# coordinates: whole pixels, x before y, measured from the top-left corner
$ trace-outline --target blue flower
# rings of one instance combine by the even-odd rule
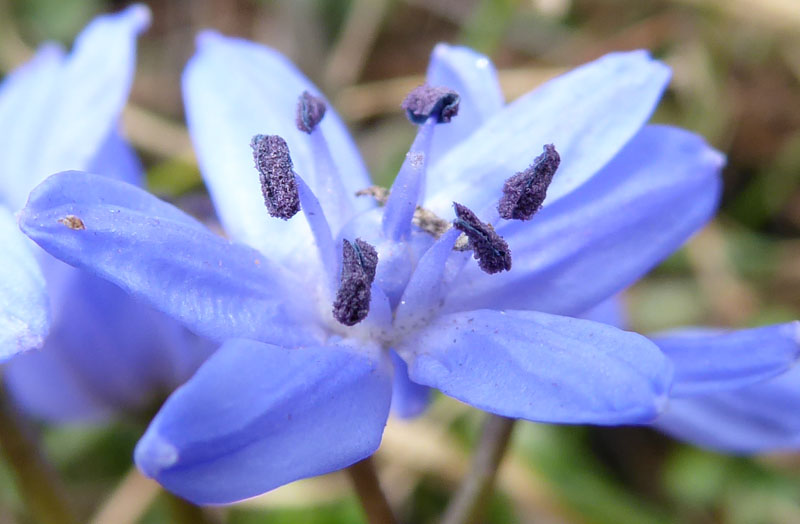
[[[728,330],[704,328],[684,328],[649,336],[673,362],[675,372],[668,407],[653,423],[656,428],[675,437],[703,447],[723,452],[750,453],[796,449],[800,446],[800,419],[796,407],[800,401],[800,371],[794,366],[800,357],[800,321],[741,330]],[[620,327],[627,323],[619,300],[612,299],[595,308],[583,317]]]
[[[79,35],[69,56],[58,45],[44,45],[30,62],[8,76],[0,89],[0,242],[5,246],[0,255],[4,270],[0,278],[0,356],[5,357],[27,349],[42,348],[16,357],[4,367],[4,382],[18,403],[30,414],[52,420],[95,419],[121,409],[143,409],[159,394],[166,394],[192,374],[209,350],[196,347],[193,337],[173,320],[130,298],[128,294],[102,279],[70,267],[43,252],[20,233],[12,214],[23,206],[30,190],[52,172],[65,169],[90,169],[127,182],[139,183],[142,169],[131,147],[119,136],[118,123],[134,74],[137,35],[149,25],[150,12],[139,4],[118,14],[98,17]],[[65,226],[79,229],[83,225],[77,221],[64,221]]]
[[[80,171],[56,174],[33,191],[19,222],[26,233],[54,256],[102,276],[208,336],[225,342],[188,382],[170,397],[136,448],[138,467],[177,494],[199,503],[224,503],[255,495],[291,481],[345,467],[375,452],[394,396],[402,413],[416,410],[427,385],[489,412],[543,422],[611,424],[644,423],[658,415],[671,384],[671,364],[649,339],[601,324],[560,315],[576,315],[624,288],[677,247],[712,215],[718,198],[723,157],[695,135],[672,127],[645,125],[669,79],[669,69],[642,51],[611,54],[551,81],[505,107],[488,59],[463,48],[437,46],[428,74],[430,84],[449,88],[417,91],[403,104],[420,128],[383,207],[355,194],[371,185],[364,166],[339,117],[306,78],[279,53],[248,42],[206,32],[182,77],[188,122],[203,175],[221,221],[233,241],[222,239],[182,212],[133,186]],[[529,220],[501,220],[498,213],[527,218],[539,208],[525,188],[548,191],[543,208]],[[554,144],[561,162],[548,188],[544,182],[557,159],[547,145]],[[86,228],[77,231],[62,225],[66,216],[79,217]],[[473,251],[453,250],[463,230]],[[362,191],[382,201],[387,195],[373,188]],[[289,218],[300,208],[306,217]]]

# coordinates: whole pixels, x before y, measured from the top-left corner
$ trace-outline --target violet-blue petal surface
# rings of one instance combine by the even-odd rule
[[[426,327],[397,342],[397,352],[408,362],[410,380],[439,389],[444,393],[484,410],[506,416],[544,422],[609,424],[640,423],[651,421],[664,405],[671,380],[671,365],[654,344],[642,336],[590,321],[526,311],[479,310],[439,316]]]
[[[197,374],[168,399],[138,444],[135,453],[136,463],[145,474],[154,478],[169,490],[196,503],[216,504],[236,501],[262,493],[297,479],[323,474],[348,466],[372,454],[379,445],[389,410],[391,393],[391,365],[386,355],[356,347],[316,346],[288,349],[247,340],[229,340],[200,369]]]
[[[116,286],[93,275],[58,262],[65,283],[51,296],[56,314],[50,334],[42,350],[30,353],[12,361],[5,369],[5,384],[27,413],[51,421],[68,421],[97,419],[114,412],[132,412],[145,409],[189,378],[215,347],[190,333],[173,319],[141,303]]]
[[[87,172],[96,173],[111,177],[124,182],[139,186],[143,185],[143,168],[137,154],[128,142],[122,136],[120,130],[114,129],[106,139],[88,167]]]
[[[302,301],[310,299],[306,295],[285,291],[294,279],[274,266],[264,255],[247,246],[230,242],[214,234],[183,212],[136,187],[101,176],[77,172],[66,172],[52,176],[34,190],[20,216],[20,225],[25,233],[52,255],[110,281],[184,323],[196,332],[216,340],[245,335],[255,339],[292,345],[316,341],[320,335],[318,328],[297,311],[311,311]],[[72,216],[82,223],[82,228],[74,229],[64,224]]]
[[[686,396],[720,392],[738,389],[744,386],[761,382],[785,372],[800,358],[800,322],[795,322],[727,332],[717,330],[697,329],[684,329],[650,337],[672,361],[675,367],[675,381],[672,392],[672,396]]]
[[[432,86],[444,86],[456,91],[461,99],[458,115],[447,124],[438,127],[433,138],[429,159],[432,164],[453,147],[468,136],[503,107],[504,98],[498,82],[495,68],[487,57],[466,47],[439,43],[433,48],[426,75],[426,82]]]
[[[391,401],[391,415],[404,419],[416,417],[422,414],[425,410],[430,402],[431,392],[430,388],[414,382],[408,377],[408,368],[404,360],[392,350],[391,355],[394,366],[393,389]]]
[[[443,216],[452,216],[451,203],[454,199],[472,209],[481,210],[495,203],[500,196],[504,179],[527,167],[544,144],[554,144],[562,158],[558,172],[548,190],[547,206],[586,182],[618,152],[639,130],[650,117],[670,77],[670,70],[664,63],[653,60],[645,50],[610,54],[554,79],[508,105],[429,169],[426,206]]]
[[[17,353],[41,346],[48,331],[50,322],[49,308],[44,279],[33,252],[34,247],[30,242],[19,230],[16,219],[8,209],[0,204],[0,264],[3,269],[0,273],[0,363]]]
[[[578,316],[580,318],[610,325],[622,329],[629,325],[626,311],[623,296],[620,294],[604,301]]]
[[[264,208],[258,177],[253,166],[248,144],[255,134],[278,134],[288,143],[295,170],[309,185],[316,194],[324,194],[316,188],[315,171],[310,137],[296,128],[295,122],[298,97],[306,90],[318,96],[319,90],[282,55],[261,45],[207,31],[198,38],[198,49],[183,73],[183,90],[189,128],[202,172],[224,227],[233,238],[258,248],[279,260],[288,260],[311,243],[311,235],[304,220],[297,219],[286,222],[268,219]],[[369,185],[369,178],[351,138],[333,108],[329,104],[325,116],[317,128],[324,134],[349,195]],[[356,200],[353,195],[354,209],[364,209],[370,205],[369,199]],[[321,204],[327,215],[332,216],[339,210],[326,208],[330,203],[323,200]]]
[[[115,126],[129,92],[135,66],[136,38],[149,24],[150,12],[144,5],[134,5],[117,14],[101,16],[92,21],[76,39],[73,50],[67,58],[48,46],[5,88],[3,98],[8,98],[0,109],[0,131],[4,138],[0,151],[0,164],[6,201],[15,209],[21,208],[30,189],[50,174],[67,169],[86,169]]]
[[[725,452],[752,453],[796,449],[800,446],[800,412],[797,408],[800,404],[800,368],[796,368],[774,379],[730,392],[671,399],[667,410],[654,422],[657,428],[675,437],[703,447]]]
[[[719,173],[725,158],[706,144],[701,137],[680,129],[663,126],[646,126],[616,158],[589,182],[572,194],[545,208],[530,221],[509,223],[498,229],[508,243],[513,254],[514,266],[510,272],[487,276],[471,263],[466,266],[446,304],[447,309],[505,308],[528,309],[568,315],[578,315],[631,284],[681,245],[711,217],[717,205],[721,183]]]

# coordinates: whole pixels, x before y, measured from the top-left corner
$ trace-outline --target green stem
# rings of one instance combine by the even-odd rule
[[[4,386],[0,385],[0,449],[14,474],[17,486],[29,512],[39,524],[76,524],[77,521],[68,502],[65,489],[51,465],[47,463],[37,444],[37,440],[20,414],[7,397]]]
[[[369,457],[352,465],[347,470],[359,499],[369,524],[396,524],[396,520],[383,491],[380,486],[378,478],[372,459]]]
[[[497,472],[509,442],[516,419],[512,419],[493,414],[489,414],[484,424],[482,432],[473,457],[469,472],[448,505],[441,523],[446,524],[472,524],[482,521],[482,517],[491,496]]]

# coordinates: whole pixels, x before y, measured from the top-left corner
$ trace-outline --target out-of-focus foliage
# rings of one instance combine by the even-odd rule
[[[206,26],[266,43],[286,53],[324,89],[351,126],[377,183],[390,183],[415,132],[398,109],[405,92],[421,82],[430,50],[438,40],[474,45],[495,59],[507,98],[513,98],[564,69],[617,49],[648,48],[674,68],[673,82],[655,120],[695,130],[728,155],[722,208],[714,223],[626,294],[633,328],[647,332],[684,324],[745,326],[800,317],[800,8],[795,0],[355,0],[216,0],[194,1],[148,0],[155,23],[141,41],[140,66],[125,129],[147,165],[151,190],[188,204],[192,213],[205,216],[204,193],[181,118],[180,71],[193,50],[194,33]],[[518,427],[490,509],[489,522],[684,523],[800,523],[800,459],[791,455],[753,459],[721,456],[686,446],[643,428],[544,427],[525,422]],[[409,425],[392,421],[377,459],[386,489],[408,523],[434,523],[465,468],[480,416],[449,399],[439,398],[426,417]],[[143,427],[130,420],[111,427],[81,428],[37,427],[46,449],[69,486],[70,495],[87,523],[117,522],[90,518],[101,505],[140,501],[130,506],[134,521],[151,524],[174,522],[181,506],[129,473],[132,448]],[[358,522],[362,515],[342,476],[301,482],[236,506],[208,511],[208,518],[233,524],[303,522],[326,524]],[[128,2],[95,0],[0,0],[0,68],[5,72],[22,62],[44,38],[68,42],[96,12],[120,8]],[[29,522],[8,470],[0,462],[0,522]]]

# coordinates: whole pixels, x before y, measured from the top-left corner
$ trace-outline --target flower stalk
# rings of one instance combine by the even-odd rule
[[[4,386],[0,385],[0,449],[7,463],[13,471],[17,486],[28,509],[35,521],[41,524],[77,524],[77,520],[68,502],[65,489],[51,465],[46,461],[31,432],[17,410],[8,399]]]
[[[396,520],[386,497],[380,486],[373,460],[369,457],[350,466],[347,470],[366,517],[369,524],[397,524]]]
[[[509,418],[489,413],[483,426],[482,433],[474,454],[470,470],[455,494],[446,510],[441,524],[470,524],[481,522],[483,514],[490,498],[497,473],[503,457],[508,446],[516,419]]]

